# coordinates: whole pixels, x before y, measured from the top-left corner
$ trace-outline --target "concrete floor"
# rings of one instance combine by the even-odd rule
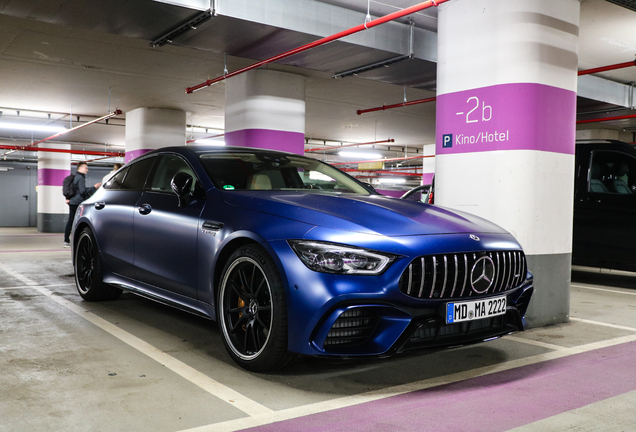
[[[531,330],[483,344],[448,350],[426,351],[391,358],[360,361],[334,361],[306,359],[277,374],[255,374],[238,369],[225,352],[215,323],[127,294],[114,302],[90,303],[82,301],[74,287],[70,249],[63,249],[61,234],[38,234],[34,229],[0,228],[0,431],[238,431],[384,431],[636,431],[636,377],[636,278],[622,274],[573,271],[570,323]]]

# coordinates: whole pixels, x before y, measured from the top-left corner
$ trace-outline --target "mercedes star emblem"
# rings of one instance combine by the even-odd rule
[[[486,293],[493,283],[495,274],[495,266],[493,260],[487,256],[483,256],[475,262],[472,268],[470,276],[471,287],[476,293],[481,294]]]

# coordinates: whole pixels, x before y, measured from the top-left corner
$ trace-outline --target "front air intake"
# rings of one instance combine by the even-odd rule
[[[374,331],[380,317],[374,307],[356,307],[348,310],[342,313],[333,324],[328,334],[324,343],[324,348],[329,348],[359,345],[366,342]]]

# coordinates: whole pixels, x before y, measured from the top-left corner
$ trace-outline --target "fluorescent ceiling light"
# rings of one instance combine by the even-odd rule
[[[342,151],[338,153],[338,154],[343,157],[349,158],[368,159],[378,159],[382,158],[382,155],[378,153],[356,152]]]
[[[332,181],[336,181],[336,180],[322,173],[315,171],[310,171],[309,174],[309,178],[313,180]]]
[[[41,125],[34,125],[15,123],[0,123],[0,129],[8,129],[29,131],[52,132],[62,132],[67,130],[66,127],[61,126]]]
[[[225,141],[221,139],[198,139],[193,142],[196,144],[203,144],[207,145],[224,146],[226,145]]]
[[[378,181],[381,183],[389,183],[393,184],[404,183],[406,182],[406,179],[400,178],[380,178]]]

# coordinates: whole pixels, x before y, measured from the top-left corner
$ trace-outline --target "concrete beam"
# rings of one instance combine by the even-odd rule
[[[319,38],[328,36],[358,25],[365,22],[365,14],[324,3],[308,0],[278,0],[274,1],[250,0],[215,0],[215,12],[220,15],[313,35]],[[410,29],[409,25],[396,22],[390,22],[378,27],[349,36],[342,40],[349,43],[398,54],[409,54]],[[413,50],[415,58],[433,62],[437,62],[437,34],[428,30],[415,28]]]
[[[634,87],[602,78],[590,75],[578,76],[578,81],[577,96],[625,107],[630,108],[634,107]]]

